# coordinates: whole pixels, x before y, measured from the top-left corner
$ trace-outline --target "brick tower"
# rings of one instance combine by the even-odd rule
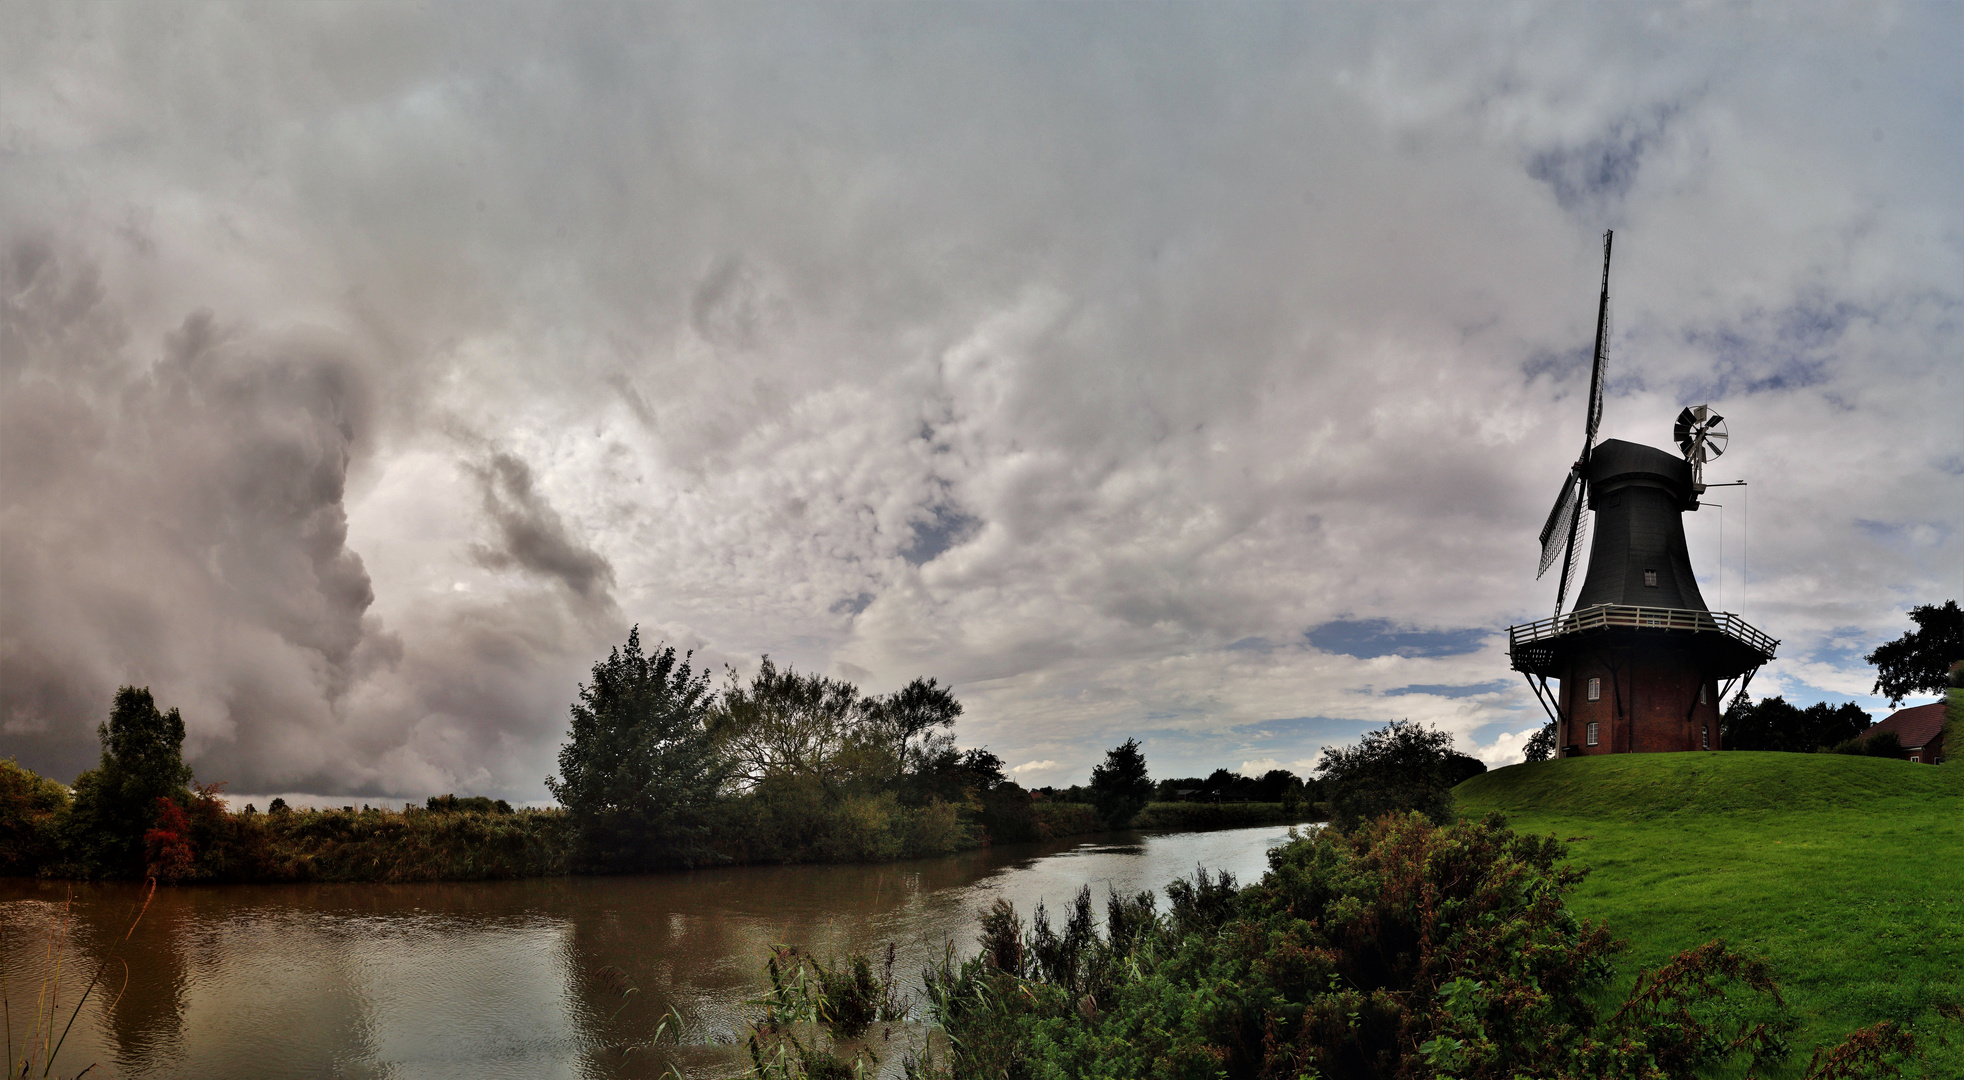
[[[1523,673],[1555,724],[1560,755],[1720,750],[1720,703],[1735,681],[1746,680],[1773,655],[1778,643],[1733,614],[1710,612],[1702,597],[1688,555],[1681,514],[1698,509],[1703,464],[1724,449],[1723,420],[1703,405],[1680,414],[1676,435],[1685,457],[1618,439],[1594,446],[1602,405],[1602,373],[1607,350],[1610,236],[1606,234],[1603,284],[1585,444],[1542,531],[1542,572],[1562,560],[1555,617],[1509,628],[1511,667]],[[1572,610],[1563,615],[1562,602],[1578,564],[1585,504],[1596,520],[1586,575]]]

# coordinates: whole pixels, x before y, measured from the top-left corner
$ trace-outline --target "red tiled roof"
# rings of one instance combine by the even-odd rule
[[[1871,725],[1863,734],[1863,738],[1885,732],[1894,732],[1905,749],[1912,749],[1928,745],[1941,732],[1945,719],[1945,702],[1939,701],[1899,710],[1883,720]]]

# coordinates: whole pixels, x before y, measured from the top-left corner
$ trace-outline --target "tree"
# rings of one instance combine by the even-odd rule
[[[193,771],[181,758],[186,726],[178,709],[160,712],[149,689],[123,685],[116,694],[108,722],[97,727],[103,753],[98,767],[77,777],[70,823],[71,848],[91,872],[107,876],[133,876],[144,872],[145,836],[155,822],[160,798],[182,805],[189,800]]]
[[[1556,743],[1556,724],[1551,721],[1535,732],[1524,746],[1524,760],[1531,763],[1548,761],[1553,757]]]
[[[850,683],[814,674],[800,674],[788,666],[781,670],[765,655],[756,674],[746,686],[731,667],[727,683],[709,718],[711,729],[737,783],[747,789],[774,779],[797,778],[816,783],[831,800],[843,795],[843,786],[860,765],[883,773],[890,762],[890,748],[867,736],[858,689]],[[881,761],[865,762],[868,752],[878,755],[887,750]]]
[[[1892,707],[1899,705],[1904,697],[1921,692],[1943,694],[1948,686],[1950,665],[1964,658],[1964,611],[1954,599],[1941,605],[1922,605],[1907,612],[1919,628],[1881,646],[1863,658],[1879,670],[1873,692],[1888,698]]]
[[[1127,826],[1146,805],[1153,793],[1153,787],[1139,743],[1130,737],[1126,742],[1109,750],[1104,762],[1092,770],[1090,787],[1098,814],[1109,828],[1118,829]]]
[[[703,857],[708,825],[706,815],[726,777],[706,722],[710,696],[707,673],[694,673],[686,655],[679,659],[673,646],[663,646],[644,656],[636,626],[623,649],[617,648],[592,668],[592,682],[579,688],[580,700],[571,706],[571,729],[558,757],[561,776],[545,781],[550,792],[568,810],[578,834],[583,862],[598,869],[629,870],[651,866],[693,863]]]
[[[1365,734],[1357,746],[1326,749],[1318,769],[1319,777],[1326,783],[1333,812],[1333,825],[1346,830],[1390,812],[1418,811],[1440,825],[1452,818],[1451,788],[1456,776],[1451,734],[1401,720]]]
[[[1756,702],[1741,694],[1732,701],[1721,718],[1721,737],[1725,750],[1770,751],[1809,753],[1824,747],[1834,747],[1858,736],[1870,726],[1870,716],[1851,702],[1833,706],[1821,701],[1802,709],[1776,695]]]
[[[950,689],[938,686],[936,680],[916,678],[904,688],[884,697],[870,697],[861,702],[861,710],[869,723],[883,732],[891,747],[894,758],[894,780],[898,781],[909,771],[921,771],[924,763],[934,758],[940,750],[952,751],[952,735],[948,733],[964,710]]]
[[[1484,774],[1487,770],[1486,764],[1477,758],[1454,751],[1449,753],[1446,765],[1448,786],[1455,787],[1460,783],[1473,777]]]

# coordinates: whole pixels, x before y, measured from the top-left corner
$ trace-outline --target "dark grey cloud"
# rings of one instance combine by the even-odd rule
[[[607,592],[613,583],[613,570],[608,561],[570,533],[564,521],[535,488],[531,469],[525,462],[507,452],[493,452],[484,464],[472,468],[482,487],[484,512],[498,532],[498,543],[472,545],[472,555],[480,565],[497,570],[515,567],[557,581],[582,598],[612,604]]]
[[[367,377],[344,343],[297,334],[266,336],[221,324],[207,311],[194,312],[151,346],[153,359],[144,363],[94,269],[42,240],[17,240],[0,263],[0,353],[0,430],[5,554],[0,559],[0,633],[24,646],[0,654],[0,707],[11,741],[68,769],[93,757],[91,718],[119,682],[149,683],[194,716],[194,737],[215,759],[319,753],[310,732],[287,729],[330,710],[369,668],[387,663],[399,645],[365,618],[374,593],[360,556],[348,548],[344,500],[349,464],[369,433],[372,408]]]
[[[1497,763],[1539,716],[1525,690],[1461,693],[1506,678],[1502,625],[1546,613],[1532,541],[1579,438],[1603,227],[1618,229],[1607,436],[1661,443],[1681,406],[1710,398],[1733,424],[1725,468],[1754,482],[1686,523],[1706,593],[1793,646],[1754,686],[1797,695],[1866,691],[1853,639],[1899,632],[1900,612],[1958,581],[1956,314],[1964,300],[1956,200],[1959,19],[1954,9],[1168,7],[654,6],[420,8],[16,5],[0,45],[0,246],[7,253],[1,747],[61,774],[84,758],[113,685],[147,681],[190,719],[200,773],[248,786],[417,796],[444,789],[536,797],[583,670],[634,623],[717,664],[773,656],[882,688],[931,673],[964,695],[963,739],[988,743],[1036,782],[1069,781],[1127,733],[1157,730],[1155,771],[1309,760],[1325,742],[1401,715],[1446,726]],[[1235,729],[1291,715],[1344,719],[1259,740]]]

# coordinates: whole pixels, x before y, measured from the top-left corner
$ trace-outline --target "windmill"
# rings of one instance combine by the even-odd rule
[[[1724,452],[1728,438],[1724,418],[1708,405],[1687,406],[1678,416],[1673,434],[1682,456],[1622,440],[1596,441],[1603,410],[1604,374],[1610,331],[1608,278],[1613,234],[1606,233],[1594,357],[1582,447],[1541,530],[1538,580],[1560,561],[1554,617],[1509,629],[1510,666],[1523,673],[1556,726],[1562,755],[1719,749],[1719,702],[1773,656],[1778,643],[1734,614],[1709,611],[1699,590],[1685,541],[1682,513],[1696,511],[1705,488],[1703,466]],[[1562,610],[1583,564],[1582,547],[1588,538],[1587,570],[1567,615]]]

